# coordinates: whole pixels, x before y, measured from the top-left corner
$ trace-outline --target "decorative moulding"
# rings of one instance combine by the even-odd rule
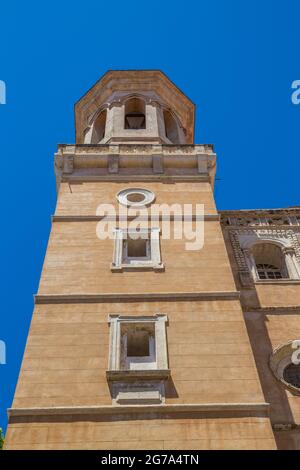
[[[195,300],[213,300],[217,299],[228,300],[240,300],[240,291],[213,291],[211,292],[180,292],[176,293],[172,292],[158,293],[109,293],[87,294],[63,294],[59,295],[55,294],[38,294],[34,296],[35,304],[49,304],[58,303],[62,304],[67,303],[98,303],[110,301],[111,302],[117,302],[129,300],[136,302],[143,300],[153,301],[160,300],[176,301]]]
[[[205,414],[213,413],[221,411],[231,415],[239,412],[248,416],[254,413],[264,416],[269,416],[269,412],[270,404],[263,402],[254,402],[250,403],[227,403],[175,404],[155,405],[134,405],[118,406],[118,413],[132,413],[133,410],[140,413],[154,413],[152,412],[164,413],[197,412]],[[33,416],[50,416],[77,415],[102,415],[115,414],[117,407],[110,405],[104,406],[92,406],[88,407],[84,406],[64,407],[47,407],[25,408],[11,408],[7,410],[10,417]]]
[[[155,198],[155,194],[151,191],[147,189],[143,188],[137,188],[129,188],[123,189],[117,193],[116,197],[120,204],[127,206],[136,207],[143,207],[149,205],[154,202]]]
[[[274,350],[269,359],[269,364],[272,371],[276,378],[288,389],[294,393],[298,395],[300,394],[300,389],[288,382],[284,378],[284,372],[286,367],[292,364],[292,356],[295,351],[296,350],[292,347],[295,340],[291,340],[275,349]]]
[[[151,370],[107,370],[106,373],[107,378],[111,381],[138,379],[140,380],[143,379],[160,379],[167,380],[170,376],[171,372],[170,369],[157,369]]]

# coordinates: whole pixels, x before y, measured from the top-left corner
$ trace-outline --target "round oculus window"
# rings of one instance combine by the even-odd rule
[[[283,377],[284,381],[300,390],[300,363],[299,365],[291,363],[284,369],[283,373]]]
[[[124,189],[117,193],[117,198],[120,203],[127,206],[131,206],[135,207],[144,206],[151,204],[154,200],[155,196],[153,192],[149,190],[140,188],[131,188],[129,189]]]
[[[298,393],[300,392],[300,364],[294,363],[293,358],[293,354],[296,350],[295,347],[300,340],[293,340],[280,346],[274,350],[270,357],[270,366],[276,378],[283,384],[288,388]]]

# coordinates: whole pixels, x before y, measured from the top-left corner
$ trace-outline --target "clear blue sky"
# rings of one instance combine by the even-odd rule
[[[1,309],[0,338],[7,343],[7,365],[0,365],[0,426],[6,426],[6,408],[11,405],[33,307],[33,295],[36,291],[50,229],[50,216],[54,213],[56,195],[53,165],[53,155],[58,143],[74,143],[73,103],[108,69],[162,69],[196,104],[196,143],[214,143],[218,158],[218,180],[216,186],[216,201],[219,209],[281,207],[299,204],[300,107],[291,103],[291,83],[300,78],[300,5],[299,0],[191,0],[113,1],[94,0],[76,1],[25,1],[7,0],[0,3],[0,78],[7,84],[7,104],[0,107],[1,202]]]

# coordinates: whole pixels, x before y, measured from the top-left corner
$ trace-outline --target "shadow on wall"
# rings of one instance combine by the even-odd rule
[[[295,424],[293,413],[291,409],[286,390],[282,384],[276,379],[270,368],[269,363],[270,357],[273,352],[273,347],[269,335],[267,325],[268,319],[267,315],[286,315],[285,313],[279,314],[270,312],[266,314],[259,312],[249,312],[244,314],[247,329],[262,388],[266,402],[270,403],[270,416],[272,424],[288,424],[293,428]],[[277,446],[279,450],[286,450],[287,441],[286,440],[286,431],[274,432],[274,434]],[[291,450],[298,449],[297,444],[290,439],[288,442]],[[300,396],[295,393],[288,391],[295,396]],[[296,316],[300,313],[294,313]]]

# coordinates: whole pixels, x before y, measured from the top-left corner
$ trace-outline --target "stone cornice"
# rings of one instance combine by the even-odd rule
[[[34,296],[35,304],[42,304],[73,303],[91,303],[112,302],[116,302],[163,301],[207,300],[240,300],[240,292],[236,291],[217,291],[215,292],[202,292],[194,293],[196,292],[160,293],[110,293],[88,294],[62,294],[58,295],[54,294],[38,294]]]
[[[250,227],[258,229],[275,228],[286,229],[290,227],[300,230],[300,207],[287,207],[289,208],[271,209],[236,210],[219,211],[221,220],[221,224],[224,229],[228,228],[235,229]]]
[[[97,221],[101,220],[105,217],[106,221],[115,220],[115,219],[108,216],[86,215],[52,215],[52,222],[76,222]],[[145,221],[151,219],[151,221],[159,221],[168,220],[172,221],[177,220],[184,220],[182,218],[173,214],[169,217],[160,215],[159,217],[151,217],[151,215],[147,218],[142,217],[138,216],[140,221]],[[204,221],[219,221],[219,214],[204,214]],[[124,220],[130,221],[135,219],[135,216],[124,217],[116,215],[116,221],[126,221]],[[195,214],[190,217],[186,217],[185,220],[202,220],[202,216],[198,216]]]
[[[282,423],[283,422],[279,423],[274,423],[273,422],[272,427],[275,432],[284,432],[293,430],[298,429],[300,429],[300,425],[299,425],[295,423],[286,422]]]
[[[110,175],[95,175],[63,175],[60,180],[60,182],[78,183],[91,182],[122,182],[126,183],[141,182],[157,182],[161,181],[166,182],[174,182],[178,181],[183,182],[192,182],[194,181],[211,182],[211,179],[206,175],[164,175],[131,175],[131,176],[119,174],[114,176]]]
[[[263,225],[264,224],[258,225],[255,224],[251,225],[252,224],[246,225],[224,225],[223,221],[221,220],[222,229],[225,230],[239,230],[244,228],[246,231],[246,229],[261,230],[261,231],[266,230],[276,229],[285,230],[294,229],[292,230],[296,231],[298,230],[300,233],[300,226],[298,225],[275,224]]]
[[[68,182],[99,181],[171,181],[210,181],[213,186],[216,169],[216,157],[211,144],[194,145],[123,144],[115,145],[108,144],[98,145],[70,145],[60,144],[55,155],[55,170],[58,187],[61,181]]]
[[[244,311],[244,315],[256,313],[266,315],[292,315],[290,314],[296,315],[300,314],[300,306],[285,306],[287,307],[279,306],[270,306],[272,307],[267,307],[255,308],[247,307]]]
[[[236,217],[255,217],[253,216],[262,217],[266,216],[269,217],[280,215],[285,215],[290,214],[295,215],[295,213],[300,214],[300,206],[292,207],[272,209],[252,209],[230,210],[220,210],[219,213],[221,216]]]
[[[178,154],[180,155],[188,153],[192,153],[196,154],[201,153],[205,153],[214,154],[214,148],[213,144],[206,143],[198,144],[136,144],[132,143],[112,144],[70,144],[60,143],[58,146],[58,152],[66,154],[78,154],[82,153],[86,154],[111,153],[111,149],[113,153],[128,154],[135,154],[141,152],[153,153]],[[231,211],[235,213],[239,211]],[[220,212],[226,212],[225,210]]]
[[[241,413],[249,415],[258,413],[263,416],[268,416],[269,412],[270,404],[264,402],[254,403],[212,403],[190,404],[173,404],[151,405],[139,405],[91,406],[51,407],[29,408],[12,408],[8,409],[8,413],[9,417],[23,417],[46,416],[91,415],[95,416],[100,415],[111,415],[131,413],[139,413],[143,414],[148,413],[185,413],[194,412],[208,414],[219,412],[231,414]]]

